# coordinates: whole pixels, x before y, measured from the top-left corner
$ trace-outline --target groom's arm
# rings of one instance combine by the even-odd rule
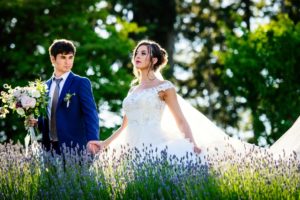
[[[86,137],[88,142],[92,140],[99,140],[99,119],[97,110],[96,105],[94,100],[90,81],[86,78],[81,78],[79,93],[80,102],[81,106],[81,110],[83,114],[83,118],[84,120],[86,132]]]

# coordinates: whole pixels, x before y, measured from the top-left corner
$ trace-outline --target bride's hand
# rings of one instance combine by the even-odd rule
[[[201,148],[199,147],[198,146],[195,141],[192,141],[193,146],[194,144],[194,149],[193,149],[195,153],[200,154],[201,152]]]
[[[198,154],[202,153],[201,152],[201,149],[196,145],[194,147],[194,152]]]

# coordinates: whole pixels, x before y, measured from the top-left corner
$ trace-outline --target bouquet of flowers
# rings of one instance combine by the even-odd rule
[[[24,118],[24,124],[27,131],[28,129],[28,133],[25,138],[25,146],[28,146],[30,138],[32,142],[36,140],[35,132],[33,127],[29,126],[29,119],[36,118],[42,114],[46,114],[46,111],[48,103],[48,97],[46,94],[48,89],[46,84],[40,80],[37,80],[33,82],[29,82],[29,85],[24,87],[17,87],[13,88],[9,85],[5,83],[3,87],[8,91],[1,91],[0,98],[3,104],[0,108],[0,117],[4,119],[10,111],[15,112],[21,117]]]

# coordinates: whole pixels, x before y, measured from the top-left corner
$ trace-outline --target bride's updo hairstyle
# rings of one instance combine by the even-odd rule
[[[167,64],[168,60],[168,56],[166,50],[161,47],[157,42],[149,40],[141,40],[134,49],[133,51],[133,55],[131,61],[133,65],[135,65],[134,61],[136,54],[137,51],[139,47],[144,45],[147,46],[149,54],[150,54],[150,64],[148,72],[150,72],[152,69],[154,72],[159,71]],[[134,66],[133,71],[133,72],[136,78],[137,79],[133,80],[132,84],[136,84],[139,80],[140,75],[137,69]],[[152,58],[157,58],[157,62],[156,63],[152,63]]]

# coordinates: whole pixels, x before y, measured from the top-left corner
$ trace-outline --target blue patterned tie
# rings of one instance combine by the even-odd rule
[[[56,82],[56,86],[53,94],[52,101],[51,111],[50,128],[50,140],[53,141],[58,141],[57,135],[56,122],[56,111],[59,95],[60,87],[59,85],[62,80],[62,78],[57,79],[55,78],[52,79]]]

